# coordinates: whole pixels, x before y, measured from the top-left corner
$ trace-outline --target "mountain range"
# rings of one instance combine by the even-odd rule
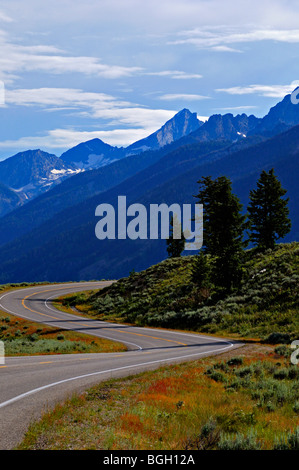
[[[21,152],[0,162],[0,182],[4,186],[0,190],[0,196],[2,195],[0,202],[0,217],[48,190],[67,178],[75,174],[90,170],[98,169],[131,155],[139,154],[147,150],[158,150],[189,134],[200,127],[204,123],[197,119],[196,113],[192,113],[184,108],[158,130],[146,138],[132,144],[126,148],[114,147],[97,138],[79,144],[66,151],[59,157],[37,149]]]
[[[7,213],[2,219],[2,229],[0,235],[0,282],[42,281],[58,281],[109,278],[116,278],[127,275],[130,271],[143,269],[167,256],[165,240],[97,240],[94,231],[96,222],[95,207],[102,202],[116,204],[118,195],[126,195],[128,204],[139,202],[148,207],[150,203],[194,203],[193,195],[197,193],[197,182],[202,176],[209,175],[213,177],[225,175],[231,178],[234,189],[246,209],[249,191],[255,185],[261,170],[273,167],[288,192],[292,226],[288,241],[299,239],[298,197],[299,108],[292,104],[288,95],[263,118],[242,114],[235,117],[231,114],[212,116],[204,123],[197,120],[196,114],[184,109],[157,132],[125,149],[119,149],[121,156],[114,159],[113,154],[116,149],[96,139],[73,148],[60,157],[63,168],[54,167],[58,172],[67,169],[78,174],[68,175],[57,184],[26,202],[13,200],[13,194],[20,198],[22,193],[12,191],[13,181],[18,181],[17,190],[29,179],[12,180],[7,177],[6,186],[0,185],[0,195],[6,195]],[[107,151],[105,158],[112,159],[98,168],[92,169],[80,164],[95,162],[90,156],[89,151],[98,156]],[[11,210],[15,202],[17,209]]]
[[[93,169],[101,167],[128,156],[139,154],[145,151],[152,150],[158,150],[165,146],[198,129],[204,123],[197,119],[196,113],[191,113],[188,109],[184,109],[179,112],[171,119],[164,124],[161,128],[147,137],[132,144],[125,148],[121,148],[110,146],[97,138],[80,144],[63,153],[60,158],[67,164],[75,165],[78,169]]]

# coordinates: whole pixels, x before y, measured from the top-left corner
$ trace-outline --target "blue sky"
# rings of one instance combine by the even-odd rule
[[[112,145],[125,146],[152,133],[182,108],[187,108],[205,119],[213,114],[242,113],[264,116],[269,109],[294,89],[299,79],[299,17],[298,2],[291,0],[252,1],[218,0],[87,0],[44,0],[2,0],[0,7],[0,76],[5,92],[0,88],[0,160],[24,150],[38,148],[57,155],[80,142],[97,137]]]

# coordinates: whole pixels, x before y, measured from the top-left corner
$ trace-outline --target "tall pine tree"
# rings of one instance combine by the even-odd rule
[[[200,190],[197,196],[199,203],[203,204],[204,215],[203,222],[203,235],[204,245],[203,249],[205,253],[209,253],[215,260],[213,264],[213,271],[212,273],[214,284],[229,291],[235,287],[238,287],[242,278],[242,272],[243,250],[246,244],[243,240],[244,231],[247,227],[246,222],[246,218],[241,212],[242,206],[237,196],[232,193],[231,182],[228,178],[223,176],[213,180],[210,176],[202,178],[199,182]]]
[[[250,202],[248,208],[248,216],[251,228],[250,239],[259,249],[263,250],[268,248],[273,249],[276,241],[284,237],[291,230],[291,222],[288,217],[289,213],[288,204],[289,199],[284,197],[287,191],[283,189],[280,182],[274,173],[273,167],[269,172],[263,170],[257,183],[257,188],[250,192]]]

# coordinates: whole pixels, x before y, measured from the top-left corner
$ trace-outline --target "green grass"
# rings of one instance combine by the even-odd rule
[[[265,253],[257,253],[253,250],[246,252],[246,261],[244,267],[244,279],[240,288],[229,295],[220,297],[216,287],[202,288],[193,283],[191,278],[192,256],[168,259],[140,273],[133,273],[129,276],[98,292],[76,294],[62,300],[62,305],[75,307],[91,316],[104,320],[121,322],[144,326],[186,329],[219,335],[229,335],[235,337],[266,339],[275,333],[285,334],[285,343],[299,337],[298,293],[299,279],[299,243],[294,243],[277,245],[274,250],[269,250]]]
[[[111,450],[220,450],[299,449],[299,435],[299,369],[290,364],[289,358],[275,352],[273,346],[248,345],[236,351],[223,354],[220,358],[207,358],[183,364],[166,367],[123,379],[115,379],[99,384],[80,395],[75,395],[64,404],[57,405],[54,411],[44,414],[41,420],[31,425],[19,449],[80,450],[86,449]]]

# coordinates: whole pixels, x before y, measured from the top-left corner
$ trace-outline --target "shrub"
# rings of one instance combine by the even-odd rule
[[[236,375],[243,378],[244,377],[249,376],[253,374],[253,368],[251,366],[247,366],[242,368],[237,371],[236,370]]]
[[[287,368],[283,368],[275,372],[273,376],[275,379],[282,380],[287,379],[289,376],[289,372]]]
[[[33,334],[29,336],[30,341],[31,341],[33,342],[38,340],[39,338],[38,334],[34,333]]]
[[[276,442],[274,446],[274,450],[299,450],[299,426],[293,431],[295,432],[290,432],[283,436]]]
[[[218,446],[220,450],[260,450],[261,444],[257,440],[255,435],[253,432],[249,432],[246,436],[241,433],[237,433],[233,436],[227,435],[222,436]]]
[[[293,406],[293,411],[297,414],[299,414],[299,401],[296,401],[294,405]]]
[[[237,432],[241,426],[246,425],[254,425],[256,422],[256,418],[254,412],[247,412],[241,409],[239,409],[228,415],[217,416],[217,421],[223,431],[232,433],[233,432]]]
[[[206,372],[207,375],[213,380],[217,382],[227,382],[227,379],[223,373],[221,372],[209,369]]]
[[[270,334],[269,334],[267,338],[265,338],[264,342],[270,344],[279,344],[283,343],[284,344],[289,344],[291,341],[290,335],[286,333],[274,332]]]
[[[184,450],[209,450],[217,448],[220,438],[220,431],[215,421],[211,419],[207,423],[202,426],[200,433],[196,436],[185,441],[184,446]]]
[[[227,362],[228,365],[231,366],[236,365],[234,366],[242,365],[243,363],[243,358],[241,357],[234,357],[230,359]]]
[[[275,348],[275,352],[276,354],[287,358],[288,357],[291,355],[291,352],[289,348],[284,344],[282,345],[280,345]]]

